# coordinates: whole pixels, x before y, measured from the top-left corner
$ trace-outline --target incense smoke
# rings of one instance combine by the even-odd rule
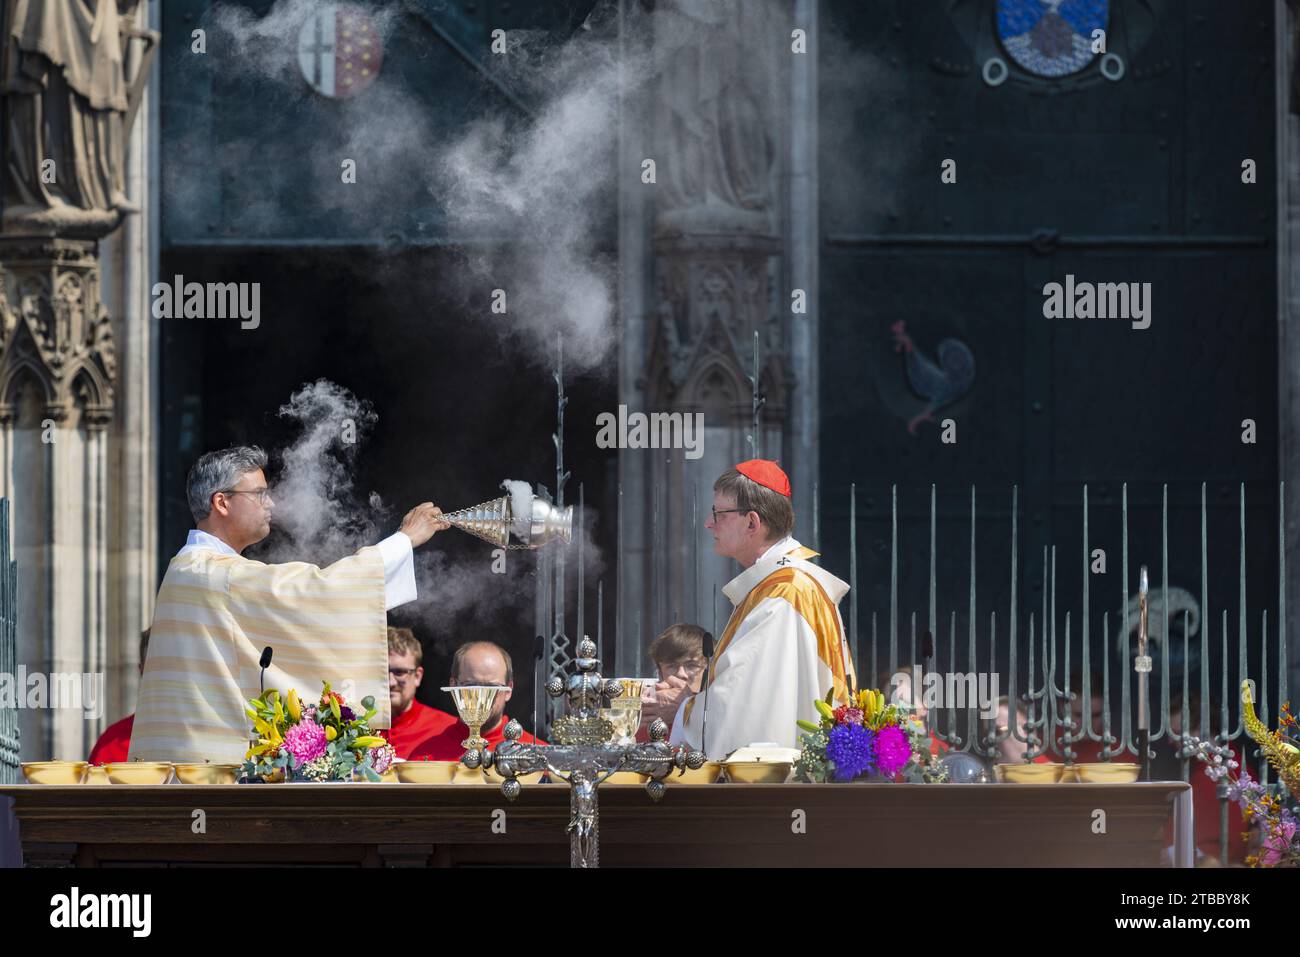
[[[256,134],[228,136],[214,149],[208,132],[196,129],[174,146],[165,188],[178,209],[205,209],[212,181],[292,183],[292,189],[249,191],[247,201],[224,206],[221,229],[230,235],[282,238],[301,221],[300,200],[316,215],[347,223],[346,232],[365,240],[397,244],[451,238],[464,268],[425,279],[403,270],[394,280],[435,283],[469,314],[492,323],[502,339],[518,339],[538,364],[549,368],[562,332],[566,365],[575,371],[596,368],[615,346],[615,263],[600,251],[616,205],[614,193],[620,98],[652,75],[648,56],[620,51],[619,39],[608,26],[615,8],[606,2],[567,40],[540,30],[511,29],[510,17],[503,17],[507,53],[475,49],[472,56],[488,69],[474,98],[433,111],[396,70],[382,67],[373,85],[356,96],[328,101],[311,90],[298,69],[298,31],[318,7],[314,0],[278,0],[264,16],[231,4],[215,6],[199,23],[207,32],[209,68],[239,84],[291,129],[294,123],[313,137],[310,149],[294,150]],[[435,45],[436,12],[395,5],[364,10],[389,51],[416,27]],[[356,183],[341,183],[340,162],[348,158],[356,163]],[[493,312],[488,305],[497,289],[505,294],[505,313]],[[417,221],[410,211],[425,205],[431,212]],[[196,58],[186,46],[180,57]],[[376,265],[363,266],[373,279]]]
[[[301,431],[297,439],[279,454],[279,472],[272,493],[275,504],[272,523],[279,534],[272,537],[262,557],[267,561],[306,560],[324,566],[378,539],[378,524],[388,517],[379,496],[372,491],[361,502],[352,479],[358,448],[378,419],[370,404],[338,385],[323,379],[300,387],[278,411],[279,416],[296,424]]]
[[[265,562],[306,561],[323,567],[391,534],[410,502],[399,512],[386,506],[377,491],[360,492],[354,478],[360,448],[379,420],[371,404],[325,378],[296,389],[277,414],[297,426],[297,438],[273,455],[273,534],[249,554]],[[525,635],[532,630],[531,608],[536,594],[535,555],[518,550],[501,553],[485,542],[474,542],[464,549],[465,559],[453,560],[444,550],[464,533],[447,529],[414,554],[417,599],[390,611],[393,620],[427,625],[439,632],[438,647],[448,651],[466,638],[453,630],[461,615],[469,623],[489,623],[504,610],[511,613]],[[589,608],[594,607],[594,584],[604,567],[592,530],[597,515],[588,507],[585,527],[573,529],[582,539]],[[526,517],[511,530],[528,538],[533,490],[526,481],[508,480],[502,483],[511,497],[512,512]],[[576,588],[578,540],[571,545],[553,544],[547,548],[565,548],[570,573],[566,586],[571,602]]]

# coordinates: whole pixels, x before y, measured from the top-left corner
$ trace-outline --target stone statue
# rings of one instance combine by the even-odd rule
[[[4,0],[3,92],[4,96],[4,232],[101,237],[117,227],[126,213],[137,211],[124,194],[125,143],[158,34],[139,30],[132,23],[141,0]],[[134,81],[127,76],[126,51],[131,36],[150,42]]]
[[[659,80],[656,142],[666,146],[656,174],[660,185],[657,228],[660,233],[722,232],[771,233],[772,175],[778,143],[771,86],[783,73],[776,43],[785,33],[776,27],[769,2],[717,4],[716,0],[669,0],[656,6],[655,43]]]

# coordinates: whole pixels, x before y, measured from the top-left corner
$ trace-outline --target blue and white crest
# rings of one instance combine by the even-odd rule
[[[1092,31],[1107,29],[1109,14],[1109,0],[997,0],[997,31],[1003,47],[1014,62],[1030,73],[1044,77],[1061,77],[1080,71],[1094,59]]]

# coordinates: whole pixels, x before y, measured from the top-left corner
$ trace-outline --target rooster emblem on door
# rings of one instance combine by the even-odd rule
[[[934,422],[933,413],[952,404],[969,392],[973,385],[975,374],[975,360],[970,348],[958,340],[949,338],[939,341],[936,352],[937,362],[919,352],[906,332],[905,321],[897,320],[891,327],[896,352],[903,354],[906,379],[914,394],[926,403],[922,411],[912,417],[907,426],[908,433],[915,435],[920,423],[926,421]]]

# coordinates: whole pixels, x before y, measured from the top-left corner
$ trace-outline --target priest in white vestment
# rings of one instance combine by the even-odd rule
[[[774,462],[753,459],[725,472],[715,483],[712,516],[705,526],[712,532],[717,553],[734,558],[746,569],[723,589],[735,608],[713,654],[702,691],[683,700],[673,724],[670,741],[700,749],[712,760],[719,760],[740,747],[761,741],[797,749],[800,731],[796,720],[819,721],[814,702],[831,692],[834,702],[846,704],[850,687],[857,683],[838,607],[849,585],[808,560],[818,554],[792,538],[794,515],[788,478]]]
[[[378,711],[371,726],[389,727],[387,610],[417,597],[412,550],[449,525],[433,503],[420,504],[406,515],[397,533],[323,569],[303,562],[270,565],[241,557],[241,552],[268,535],[273,504],[265,476],[266,454],[258,447],[234,447],[202,455],[187,477],[187,500],[197,525],[166,571],[158,595],[130,747],[131,760],[241,764],[249,745],[251,724],[245,713],[245,701],[260,694],[260,657],[268,645],[274,653],[264,684],[285,694],[293,687],[305,701],[316,700],[326,680],[358,707],[361,699],[372,694]]]

